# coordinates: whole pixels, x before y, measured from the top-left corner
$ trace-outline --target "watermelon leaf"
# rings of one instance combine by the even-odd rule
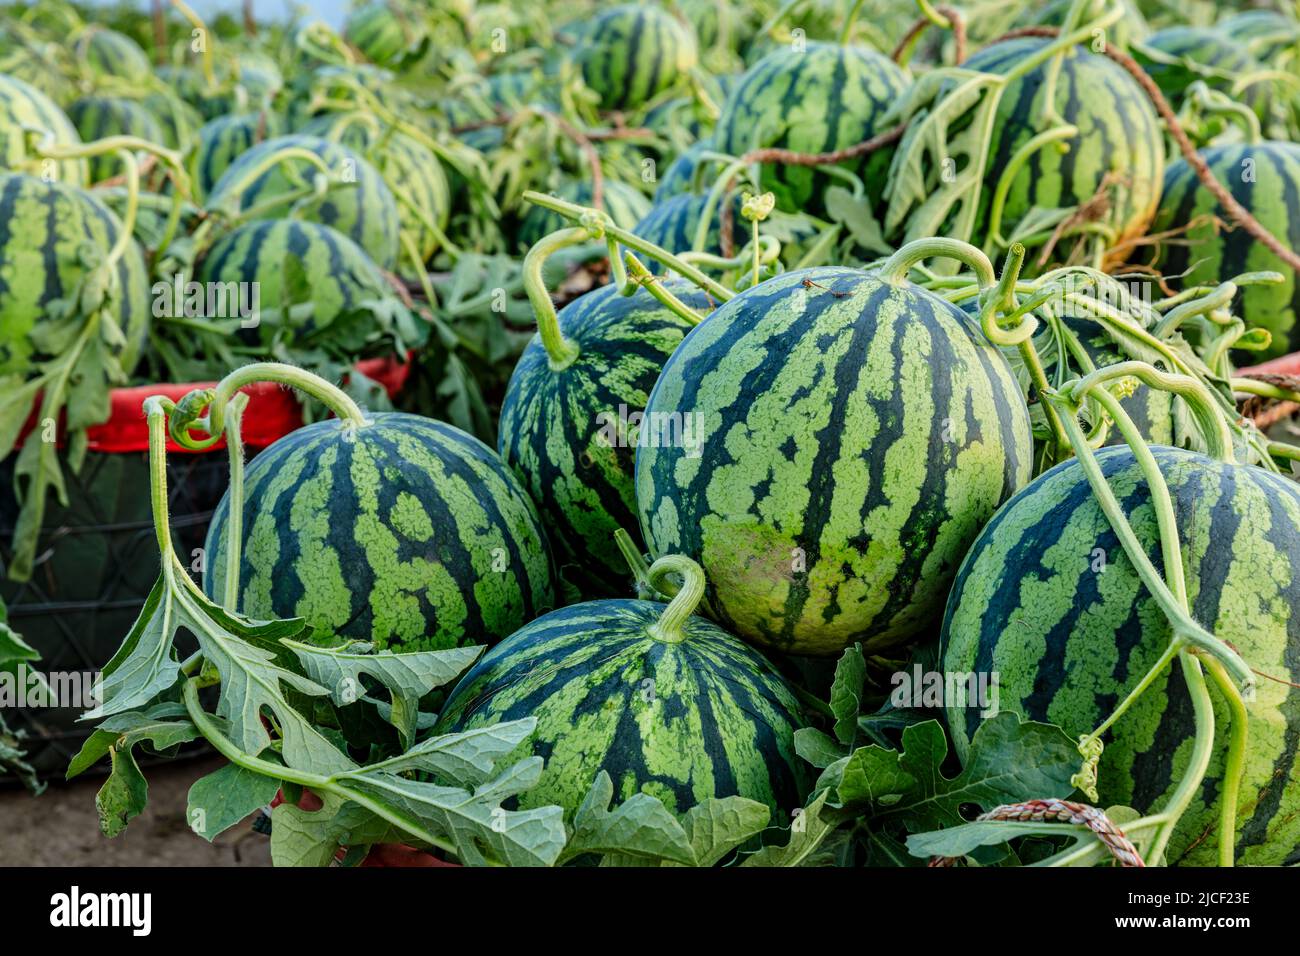
[[[194,782],[188,793],[186,819],[193,831],[209,842],[273,800],[280,787],[280,780],[246,769],[235,764],[228,764]]]
[[[835,737],[841,744],[852,745],[855,740],[863,689],[866,677],[866,661],[860,643],[845,649],[837,664],[830,694],[830,708],[835,719],[834,728]]]
[[[531,717],[520,720],[508,721],[459,732],[437,735],[421,742],[401,755],[367,766],[366,770],[382,770],[395,774],[415,770],[431,774],[445,782],[455,781],[462,784],[477,785],[486,781],[495,773],[498,762],[530,738],[536,728],[536,718]]]
[[[787,867],[806,865],[836,826],[837,821],[822,814],[827,804],[829,791],[822,791],[808,805],[795,815],[789,831],[789,838],[785,846],[768,846],[747,857],[741,862],[740,866]]]
[[[572,834],[561,858],[562,862],[587,854],[614,854],[616,859],[627,858],[639,862],[665,860],[689,866],[696,864],[695,849],[683,826],[661,801],[646,793],[638,792],[610,811],[615,789],[608,773],[602,770],[574,816]]]

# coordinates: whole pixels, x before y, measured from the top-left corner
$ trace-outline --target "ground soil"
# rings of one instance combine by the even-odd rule
[[[112,841],[100,834],[94,798],[104,778],[90,777],[48,787],[38,798],[21,789],[0,786],[0,866],[261,866],[270,864],[269,839],[251,829],[251,818],[219,836],[213,845],[191,832],[185,821],[186,795],[192,783],[225,763],[219,757],[184,760],[143,768],[149,787],[148,809]]]

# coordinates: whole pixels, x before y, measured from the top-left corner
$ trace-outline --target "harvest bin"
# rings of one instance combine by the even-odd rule
[[[149,385],[113,390],[110,420],[88,431],[88,451],[80,475],[64,468],[69,504],[65,509],[51,493],[30,581],[0,580],[0,595],[7,605],[11,626],[42,655],[36,667],[43,671],[96,671],[110,659],[134,622],[158,575],[158,554],[150,507],[147,427],[141,405],[150,395],[165,395],[174,400],[214,382],[179,385]],[[203,545],[210,517],[228,485],[228,458],[224,441],[204,452],[189,452],[169,442],[167,469],[171,528],[179,557],[186,558]],[[29,762],[44,779],[61,779],[68,763],[90,731],[89,725],[78,724],[79,708],[22,708],[7,716],[11,728],[28,734],[24,742]],[[243,437],[249,457],[302,424],[301,408],[294,394],[273,384],[258,384],[243,390],[251,396],[244,417]],[[8,567],[18,506],[14,491],[15,453],[0,463],[0,559]],[[386,358],[360,362],[357,369],[396,396],[406,382],[411,365]]]

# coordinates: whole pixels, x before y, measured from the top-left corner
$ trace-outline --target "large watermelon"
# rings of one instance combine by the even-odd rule
[[[343,145],[312,136],[290,135],[266,140],[246,152],[228,167],[209,194],[207,207],[234,215],[259,205],[275,197],[298,190],[297,177],[309,184],[318,171],[316,167],[301,159],[294,159],[266,168],[264,164],[278,152],[292,148],[305,149],[319,156],[335,176],[343,178],[346,184],[332,188],[324,198],[298,207],[298,215],[333,227],[356,241],[381,268],[391,269],[396,262],[398,251],[398,216],[395,198],[379,173],[368,161]],[[269,219],[287,215],[289,207],[282,204],[266,214]],[[291,178],[285,168],[290,167],[297,176]],[[265,170],[253,177],[257,169]]]
[[[1137,575],[1103,513],[1077,461],[1068,461],[1039,477],[999,511],[970,550],[952,589],[942,632],[943,669],[948,673],[998,673],[1000,708],[1061,725],[1071,737],[1092,732],[1153,665],[1170,641],[1169,623]],[[1236,648],[1251,667],[1293,683],[1300,680],[1300,492],[1292,481],[1255,468],[1224,464],[1193,452],[1157,447],[1154,455],[1173,495],[1193,619]],[[1300,792],[1294,783],[1300,770],[1300,691],[1284,683],[1260,679],[1255,702],[1249,703],[1249,743],[1239,805],[1236,859],[1245,864],[1300,862]],[[1146,812],[1161,806],[1175,788],[1186,765],[1193,728],[1192,706],[1178,665],[1166,670],[1108,733],[1099,771],[1099,805],[1125,804]],[[1168,852],[1171,862],[1206,864],[1215,860],[1215,803],[1221,790],[1229,713],[1212,683],[1216,717],[1216,748],[1207,778],[1175,833]],[[1113,448],[1097,453],[1102,469],[1156,569],[1164,569],[1149,488],[1129,448]],[[949,707],[948,716],[957,752],[964,759],[980,718],[978,710]]]
[[[156,118],[138,101],[122,97],[90,96],[78,99],[69,106],[68,115],[83,140],[87,142],[118,135],[136,137],[161,146],[163,138],[162,129]],[[90,158],[89,167],[89,179],[92,184],[123,173],[123,164],[115,152]]]
[[[651,5],[629,4],[606,9],[586,25],[574,54],[587,86],[598,94],[601,108],[608,110],[630,110],[642,105],[684,80],[696,62],[697,53],[693,32],[661,8]]]
[[[692,327],[643,289],[628,298],[611,284],[580,296],[558,314],[560,333],[578,353],[562,367],[556,367],[538,335],[528,344],[511,378],[502,408],[497,448],[536,501],[569,576],[586,592],[608,595],[620,593],[627,569],[613,536],[616,529],[636,530],[633,466],[637,436],[636,421],[665,362]],[[711,306],[708,297],[683,280],[669,280],[667,287],[690,306],[706,313]]]
[[[250,340],[269,343],[291,326],[288,341],[303,344],[330,328],[337,319],[368,303],[391,300],[393,290],[370,259],[352,240],[328,226],[300,220],[267,220],[245,224],[217,241],[201,262],[197,279],[207,283],[257,283],[260,311],[259,324],[245,333]],[[306,280],[307,289],[293,289],[290,259],[298,262],[300,280]],[[310,314],[285,314],[286,307],[311,302]],[[353,342],[360,352],[366,342]],[[346,333],[333,330],[340,339]]]
[[[299,616],[328,634],[373,642],[377,648],[431,649],[495,642],[553,605],[552,568],[546,541],[531,501],[496,455],[478,440],[449,425],[413,414],[374,414],[367,425],[355,429],[333,418],[303,427],[274,443],[255,459],[246,472],[239,610],[256,619]],[[214,513],[207,540],[204,588],[216,600],[224,593],[229,494]]]
[[[1296,327],[1300,309],[1300,288],[1293,269],[1238,225],[1201,182],[1190,165],[1181,158],[1170,165],[1165,177],[1163,194],[1153,230],[1187,229],[1176,244],[1165,244],[1156,264],[1167,276],[1183,275],[1183,284],[1217,284],[1246,272],[1267,270],[1280,272],[1284,278],[1280,284],[1249,285],[1242,289],[1233,306],[1248,326],[1268,329],[1274,337],[1269,355],[1279,355],[1300,347],[1300,328]],[[1214,176],[1284,247],[1300,251],[1300,146],[1286,141],[1212,146],[1200,152]]]
[[[611,218],[615,225],[630,230],[644,217],[650,206],[650,201],[635,188],[619,181],[606,179],[602,185],[602,208]],[[557,230],[573,226],[573,221],[544,207],[530,205],[523,216],[516,234],[516,241],[520,251],[525,251],[545,236]],[[591,183],[584,181],[568,181],[552,193],[563,199],[586,207],[593,203]]]
[[[48,181],[22,174],[4,174],[0,176],[0,375],[30,373],[32,358],[44,358],[28,336],[43,322],[50,304],[74,293],[96,262],[107,255],[121,234],[123,223],[92,194],[59,181]],[[121,301],[115,316],[126,340],[117,357],[127,375],[136,365],[149,323],[150,291],[143,255],[133,240],[115,266]]]
[[[341,143],[370,160],[380,173],[398,200],[398,212],[401,229],[413,238],[424,261],[430,259],[438,248],[438,235],[425,224],[425,220],[444,230],[449,218],[451,203],[449,184],[440,161],[430,148],[417,139],[399,130],[385,127],[366,114],[347,114],[341,117],[329,115],[320,117],[303,126],[302,132]]]
[[[869,48],[810,42],[804,51],[782,46],[749,69],[728,97],[713,136],[720,152],[738,156],[757,148],[778,147],[802,153],[828,152],[848,147],[885,131],[880,122],[908,86],[906,74],[888,58]],[[823,193],[836,179],[812,166],[765,164],[762,174],[762,189],[775,192],[779,208],[793,212],[808,211],[816,214],[824,210]],[[878,201],[889,164],[890,150],[879,150],[863,159],[847,161],[843,165],[861,177],[873,204]]]
[[[1079,128],[1078,135],[1062,141],[1069,148],[1064,152],[1051,147],[1037,150],[1013,178],[999,226],[1004,237],[1011,234],[1017,222],[1034,208],[1072,208],[1092,200],[1109,175],[1109,204],[1099,221],[1113,230],[1117,241],[1142,235],[1154,215],[1160,194],[1165,151],[1162,127],[1146,93],[1121,67],[1107,57],[1078,46],[1064,54],[1055,83],[1055,109],[1063,121]],[[981,204],[971,241],[984,243],[987,232],[987,217],[999,179],[1018,150],[1044,130],[1044,85],[1051,60],[1012,82],[1003,93],[993,123],[993,136],[986,162]],[[1003,75],[1050,41],[1040,38],[1016,38],[991,45],[971,56],[963,67]]]
[[[808,783],[803,763],[794,754],[793,733],[801,724],[796,698],[780,674],[759,653],[705,619],[691,616],[675,629],[660,628],[664,604],[626,599],[595,601],[566,607],[536,620],[487,653],[458,683],[442,712],[434,733],[468,730],[528,716],[538,719],[533,738],[519,747],[518,756],[538,753],[545,761],[540,783],[519,797],[521,809],[556,804],[575,812],[602,769],[612,777],[617,802],[643,791],[661,799],[670,810],[682,813],[706,798],[739,795],[766,804],[780,821],[801,805]]]
[[[891,285],[870,272],[827,266],[785,273],[746,290],[701,321],[668,361],[647,404],[647,421],[680,421],[704,440],[694,446],[642,443],[634,471],[641,526],[652,554],[682,553],[700,562],[708,573],[710,610],[725,627],[754,642],[796,654],[831,655],[860,640],[871,652],[909,642],[932,626],[957,565],[985,521],[1031,475],[1032,441],[1028,408],[1008,364],[966,313],[930,292],[905,283]]]
[[[1231,40],[1243,45],[1248,53],[1258,61],[1276,68],[1285,65],[1274,60],[1281,54],[1287,53],[1286,65],[1295,67],[1294,51],[1300,42],[1300,23],[1290,16],[1273,10],[1261,9],[1251,9],[1230,16],[1216,23],[1216,29]]]
[[[75,146],[82,144],[77,131],[64,113],[43,93],[19,79],[0,74],[0,168],[16,169],[31,159],[26,140],[30,130],[42,130],[54,145]],[[46,161],[39,164],[36,170],[73,186],[83,186],[87,180],[87,168],[84,160],[62,160],[57,162]]]
[[[197,198],[200,202],[210,193],[226,170],[242,155],[259,143],[279,135],[281,123],[277,113],[266,110],[257,112],[227,115],[209,121],[200,128],[193,146],[187,156],[187,164]]]

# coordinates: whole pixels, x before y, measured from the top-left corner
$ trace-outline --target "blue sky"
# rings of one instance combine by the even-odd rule
[[[282,19],[294,6],[300,6],[309,10],[317,17],[337,28],[341,27],[344,15],[350,5],[349,0],[255,0],[255,10],[260,19]],[[200,15],[205,17],[220,11],[238,12],[242,7],[241,0],[187,0]],[[137,0],[142,11],[147,11],[150,6],[149,0]]]

